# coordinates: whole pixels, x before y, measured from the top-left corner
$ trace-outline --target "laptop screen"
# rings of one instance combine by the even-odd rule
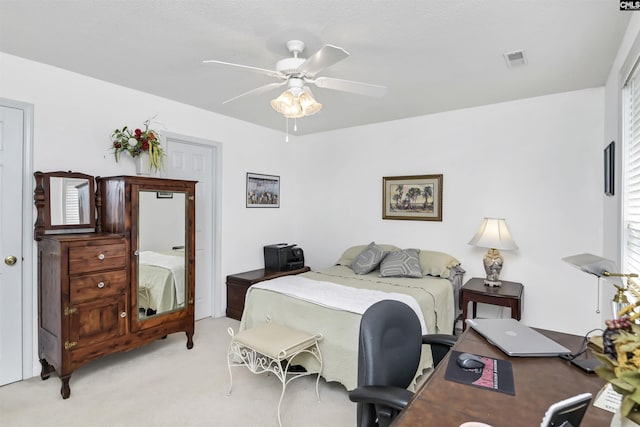
[[[467,319],[466,323],[480,334],[486,338],[488,342],[499,348],[509,356],[530,357],[548,357],[571,354],[570,350],[538,332],[514,319]]]

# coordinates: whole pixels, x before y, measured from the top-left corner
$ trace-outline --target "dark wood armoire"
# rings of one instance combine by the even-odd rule
[[[38,351],[42,367],[41,378],[46,380],[54,370],[62,380],[61,394],[66,400],[70,395],[69,379],[74,371],[88,362],[109,354],[133,349],[176,332],[186,332],[188,349],[193,348],[195,285],[195,182],[136,176],[94,177],[85,174],[65,172],[36,173],[35,202],[38,214],[35,226],[35,238],[38,242]]]

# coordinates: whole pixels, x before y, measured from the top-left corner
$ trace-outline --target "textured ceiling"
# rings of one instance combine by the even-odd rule
[[[208,58],[274,70],[276,61],[289,55],[284,42],[297,38],[308,44],[303,56],[308,56],[327,43],[345,48],[352,56],[324,70],[320,75],[388,86],[385,98],[372,98],[313,87],[314,95],[325,107],[316,115],[298,120],[299,135],[405,118],[437,112],[604,85],[631,13],[619,11],[617,0],[375,0],[326,0],[0,0],[0,51],[73,71],[274,129],[285,130],[285,119],[270,108],[269,101],[283,89],[260,95],[243,97],[223,105],[222,101],[277,80],[241,69],[201,62]],[[527,66],[508,68],[502,54],[524,48],[528,61]]]

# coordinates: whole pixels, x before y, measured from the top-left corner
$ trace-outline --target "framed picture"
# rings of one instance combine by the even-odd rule
[[[431,175],[402,176],[394,177],[383,177],[383,219],[435,221],[442,221],[443,174]]]
[[[614,187],[615,165],[615,144],[613,140],[604,150],[604,191],[605,195],[610,196],[614,196]]]
[[[246,184],[246,208],[252,208],[256,207],[265,208],[278,208],[280,203],[280,177],[278,176],[252,173],[247,173]]]
[[[156,198],[161,199],[172,199],[173,197],[173,192],[167,191],[160,191],[156,192]]]

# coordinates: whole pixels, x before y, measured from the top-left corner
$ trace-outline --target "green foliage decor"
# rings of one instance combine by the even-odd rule
[[[619,319],[606,321],[607,329],[603,335],[604,350],[603,354],[596,353],[596,357],[604,364],[595,369],[598,376],[610,383],[615,391],[623,396],[620,409],[620,414],[640,425],[640,326],[623,317]]]

